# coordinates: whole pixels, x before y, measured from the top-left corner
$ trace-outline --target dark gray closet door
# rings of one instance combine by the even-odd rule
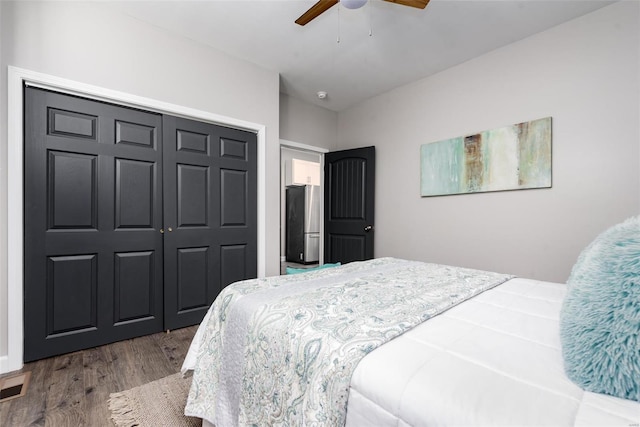
[[[257,277],[257,143],[256,134],[180,118],[165,116],[163,121],[165,186],[164,234],[165,264],[165,329],[172,329],[200,322],[214,299],[225,286],[235,281]]]
[[[25,88],[24,198],[25,253],[24,290],[25,362],[159,331],[163,328],[162,236],[159,231],[162,226],[162,191],[161,115],[154,114],[33,88]]]

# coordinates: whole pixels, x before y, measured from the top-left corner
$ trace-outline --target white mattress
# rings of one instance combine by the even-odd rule
[[[347,412],[347,426],[380,426],[493,425],[603,425],[638,426],[640,422],[640,403],[583,391],[564,375],[559,335],[559,312],[566,289],[565,285],[524,279],[513,279],[466,302],[424,323],[372,352],[361,361],[353,374]]]

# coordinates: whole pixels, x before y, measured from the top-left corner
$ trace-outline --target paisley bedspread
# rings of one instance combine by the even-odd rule
[[[344,425],[351,374],[360,360],[372,350],[435,315],[475,295],[504,282],[513,276],[490,272],[389,258],[380,258],[307,273],[250,280],[234,283],[223,290],[211,307],[197,332],[182,370],[194,369],[194,376],[184,414],[206,419],[217,426],[340,426]]]

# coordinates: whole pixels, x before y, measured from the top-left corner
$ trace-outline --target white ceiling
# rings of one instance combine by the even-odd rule
[[[431,0],[426,9],[422,10],[378,0],[371,0],[363,9],[351,10],[337,5],[302,28],[293,22],[313,4],[314,0],[226,0],[166,1],[117,1],[109,5],[135,18],[280,73],[281,91],[293,97],[336,111],[340,111],[375,95],[435,73],[612,3],[604,0]],[[325,100],[317,99],[317,91],[326,91],[328,95]]]

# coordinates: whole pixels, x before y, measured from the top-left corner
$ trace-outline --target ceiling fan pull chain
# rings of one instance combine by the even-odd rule
[[[372,35],[372,18],[371,5],[372,1],[369,1],[367,5],[368,12],[369,26],[369,37],[373,36]]]
[[[340,43],[341,27],[341,20],[340,7],[337,8],[338,20],[338,30],[337,41],[338,45]]]

